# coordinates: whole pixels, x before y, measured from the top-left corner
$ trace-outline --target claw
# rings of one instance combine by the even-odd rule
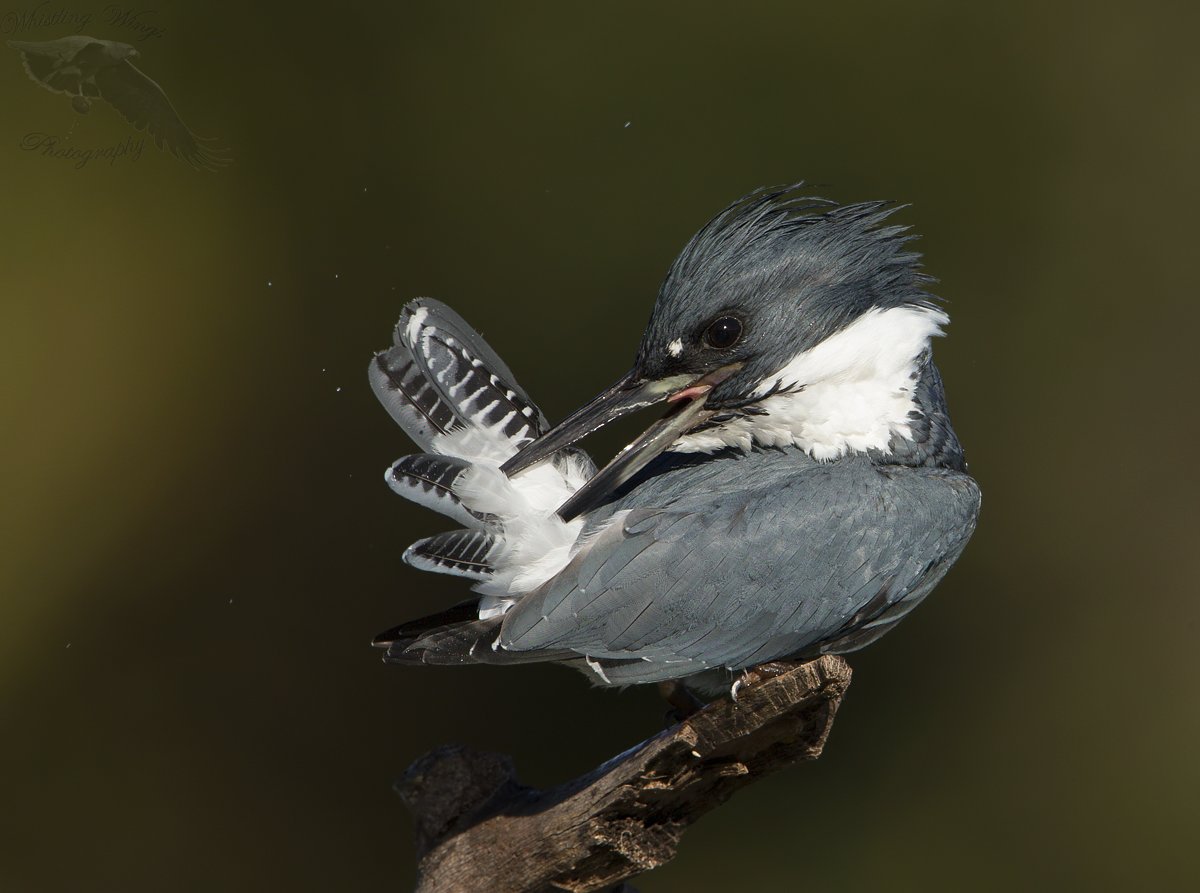
[[[752,680],[749,670],[743,670],[742,675],[738,679],[734,681],[731,687],[730,692],[731,699],[737,703],[739,690],[746,685],[751,684]]]

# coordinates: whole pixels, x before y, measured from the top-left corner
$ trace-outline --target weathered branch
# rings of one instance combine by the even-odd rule
[[[726,800],[738,789],[785,765],[819,757],[852,674],[842,658],[827,656],[804,664],[774,664],[758,669],[739,691],[737,701],[723,698],[579,778],[544,792],[520,785],[509,757],[456,747],[442,747],[415,761],[397,787],[417,822],[418,893],[540,893],[547,890],[580,893],[620,889],[623,880],[661,865],[673,858],[683,833],[698,817]]]

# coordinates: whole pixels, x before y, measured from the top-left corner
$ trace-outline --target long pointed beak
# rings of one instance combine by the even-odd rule
[[[501,466],[503,472],[511,476],[531,466],[621,417],[642,408],[666,401],[672,393],[685,387],[694,380],[692,376],[682,375],[655,381],[641,380],[631,371],[552,429],[528,444]]]
[[[676,404],[667,414],[626,447],[557,510],[561,518],[569,520],[601,504],[618,488],[665,450],[682,434],[714,413],[705,407],[708,391],[742,366],[736,363],[699,378],[689,375],[681,375],[650,381],[641,379],[631,372],[566,419],[560,424],[526,446],[504,464],[500,469],[511,476],[592,433],[614,420],[642,408],[664,402]]]
[[[661,419],[648,428],[643,434],[624,448],[604,467],[557,509],[557,513],[564,521],[568,521],[603,504],[618,488],[634,476],[652,460],[666,450],[679,436],[714,413],[704,408],[709,385],[690,399],[684,398]]]

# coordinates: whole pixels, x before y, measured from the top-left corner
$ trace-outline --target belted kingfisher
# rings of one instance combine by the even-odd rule
[[[799,194],[800,185],[750,193],[723,210],[689,241],[663,281],[631,372],[554,428],[490,347],[450,307],[426,298],[408,303],[395,330],[394,346],[373,357],[369,380],[387,411],[424,452],[397,460],[385,473],[392,490],[458,521],[465,528],[418,541],[403,554],[408,565],[474,579],[476,597],[438,614],[398,626],[376,638],[388,662],[402,664],[503,664],[549,661],[574,665],[605,686],[680,680],[703,691],[726,685],[734,673],[769,661],[847,652],[865,646],[891,628],[930,592],[960,555],[976,525],[981,497],[949,419],[941,380],[929,346],[949,319],[931,293],[907,227],[887,223],[897,207],[885,201],[844,205]],[[623,414],[662,403],[668,412],[600,471],[574,442]]]

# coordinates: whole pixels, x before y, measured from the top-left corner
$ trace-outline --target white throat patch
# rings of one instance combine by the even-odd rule
[[[909,412],[914,409],[913,391],[917,366],[932,337],[940,336],[948,318],[942,311],[926,308],[903,307],[871,311],[809,350],[799,354],[760,384],[754,393],[761,396],[780,389],[793,391],[767,396],[756,405],[767,414],[740,416],[718,426],[679,438],[670,449],[679,452],[711,452],[731,446],[747,451],[752,446],[799,446],[817,460],[835,459],[847,453],[877,449],[887,451],[892,435],[911,436]]]

